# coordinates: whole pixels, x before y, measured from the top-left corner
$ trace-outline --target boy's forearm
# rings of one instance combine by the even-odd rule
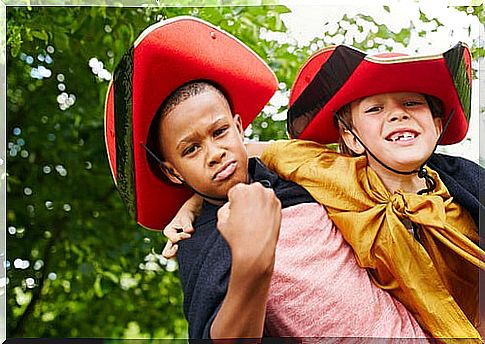
[[[200,214],[200,212],[202,205],[203,201],[202,197],[198,196],[199,195],[194,194],[191,198],[186,201],[182,207],[184,209],[188,211],[195,216],[194,217],[193,219]]]
[[[266,310],[266,305],[274,263],[274,256],[272,260],[262,264],[256,264],[256,266],[242,260],[238,261],[234,260],[231,272],[227,293],[223,303],[211,327],[210,335],[212,339],[229,338],[253,338],[258,339],[263,336],[264,323]]]
[[[193,196],[186,201],[180,208],[175,216],[172,220],[172,222],[181,223],[189,222],[192,223],[200,213],[202,207],[203,201],[202,197],[194,194]]]
[[[271,144],[270,142],[252,141],[244,143],[249,157],[260,157],[265,149]]]
[[[273,190],[266,189],[259,182],[248,185],[242,184],[235,185],[228,193],[228,202],[219,209],[217,227],[231,248],[231,272],[227,292],[221,307],[211,326],[211,338],[256,338],[257,343],[263,334],[267,298],[275,261],[275,254],[281,222],[281,204]]]

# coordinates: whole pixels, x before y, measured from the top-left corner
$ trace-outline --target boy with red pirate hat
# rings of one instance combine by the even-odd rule
[[[479,200],[479,179],[483,169],[468,160],[433,153],[438,144],[453,144],[461,141],[466,135],[470,113],[471,81],[471,56],[466,45],[459,44],[442,54],[426,56],[412,56],[390,53],[371,56],[348,46],[331,47],[317,52],[302,67],[292,88],[288,118],[288,129],[291,136],[300,139],[271,145],[262,156],[262,160],[281,176],[304,186],[317,201],[325,206],[331,218],[352,247],[360,266],[368,269],[375,283],[405,304],[426,331],[439,338],[480,338],[478,331],[478,290],[479,269],[484,269],[484,251],[479,247],[478,216],[483,207]],[[340,142],[341,151],[349,154],[333,153],[320,145],[303,139],[325,144]]]
[[[185,200],[195,192],[210,202],[218,205],[227,201],[228,192],[235,184],[247,182],[248,160],[243,142],[243,130],[261,110],[276,90],[277,84],[275,75],[257,55],[232,36],[201,20],[189,17],[179,17],[152,25],[141,34],[130,50],[126,52],[116,69],[108,91],[105,113],[105,133],[110,165],[116,185],[129,211],[139,224],[150,229],[161,230]],[[257,337],[262,330],[264,308],[260,307],[267,293],[269,279],[258,281],[258,266],[269,269],[272,257],[254,263],[254,278],[243,269],[238,259],[241,251],[256,251],[265,245],[271,250],[278,232],[281,214],[280,205],[272,190],[263,188],[260,183],[249,186],[241,186],[230,192],[239,200],[251,195],[251,203],[231,202],[234,208],[250,211],[256,224],[266,230],[253,235],[257,242],[251,249],[242,241],[232,250],[234,257],[231,280],[228,284],[238,283],[242,289],[233,288],[229,291],[225,308],[231,307],[232,313],[222,309],[211,333],[214,337],[243,335]],[[181,252],[180,272],[185,294],[184,309],[189,322],[189,336],[196,338],[202,337],[202,316],[216,310],[202,307],[194,315],[192,306],[205,302],[205,291],[191,285],[191,272],[211,273],[211,269],[195,266],[193,261],[184,260]],[[234,235],[219,226],[230,244]],[[246,303],[238,311],[235,304],[243,297]],[[241,228],[240,232],[251,236],[251,228]],[[228,326],[227,321],[233,320],[236,315],[240,322]],[[213,260],[218,261],[225,257],[213,256]]]
[[[140,225],[153,229],[162,229],[180,206],[193,192],[199,194],[204,201],[195,226],[195,234],[180,244],[178,254],[181,281],[184,289],[184,311],[188,321],[190,338],[259,338],[264,335],[294,337],[370,337],[425,338],[423,331],[404,306],[372,283],[366,271],[358,266],[350,248],[329,219],[324,209],[300,186],[281,179],[255,158],[248,159],[243,143],[243,130],[256,116],[277,88],[276,78],[268,66],[244,44],[216,27],[196,18],[180,17],[154,25],[143,32],[134,45],[123,57],[108,91],[106,109],[106,138],[112,172],[123,199]]]
[[[153,169],[150,151],[146,146],[152,120],[161,104],[171,93],[184,84],[196,80],[216,80],[219,87],[228,94],[233,111],[240,116],[242,126],[246,127],[265,105],[276,89],[276,78],[259,57],[233,38],[201,21],[190,17],[181,17],[152,25],[140,35],[134,45],[123,57],[116,69],[107,94],[105,117],[105,131],[109,161],[114,180],[130,214],[145,228],[157,230],[161,230],[194,190],[172,183],[160,182],[161,172],[156,163]],[[228,52],[218,48],[226,45],[235,47]],[[247,56],[242,62],[240,56]]]

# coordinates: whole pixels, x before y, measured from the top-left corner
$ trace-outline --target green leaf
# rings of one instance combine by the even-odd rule
[[[34,38],[35,37],[44,41],[48,41],[48,37],[47,33],[43,30],[41,31],[37,31],[33,30],[32,32],[31,30],[31,34]]]
[[[99,275],[97,275],[95,282],[93,286],[95,293],[98,298],[100,298],[104,296],[104,294],[101,288],[101,278],[103,278]]]
[[[53,38],[54,44],[56,49],[62,52],[69,50],[69,38],[63,31],[55,33],[55,34]]]

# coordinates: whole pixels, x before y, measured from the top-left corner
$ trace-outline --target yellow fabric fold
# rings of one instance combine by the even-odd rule
[[[368,269],[375,284],[389,292],[406,306],[424,329],[436,338],[481,338],[475,327],[478,322],[478,285],[479,269],[485,269],[484,251],[476,244],[479,240],[475,224],[469,213],[453,200],[436,172],[428,168],[428,172],[437,182],[436,190],[427,196],[400,192],[390,194],[374,171],[368,165],[365,157],[352,158],[344,156],[313,142],[294,140],[276,142],[265,151],[261,158],[270,168],[286,179],[292,180],[306,188],[315,199],[326,207],[329,215],[353,249],[359,265]],[[421,244],[404,225],[402,219],[407,219],[417,225]]]

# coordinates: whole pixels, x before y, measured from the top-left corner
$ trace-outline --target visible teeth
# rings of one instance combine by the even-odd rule
[[[390,139],[394,142],[401,140],[411,139],[415,137],[415,134],[410,132],[406,132],[404,133],[400,133],[392,136]]]

